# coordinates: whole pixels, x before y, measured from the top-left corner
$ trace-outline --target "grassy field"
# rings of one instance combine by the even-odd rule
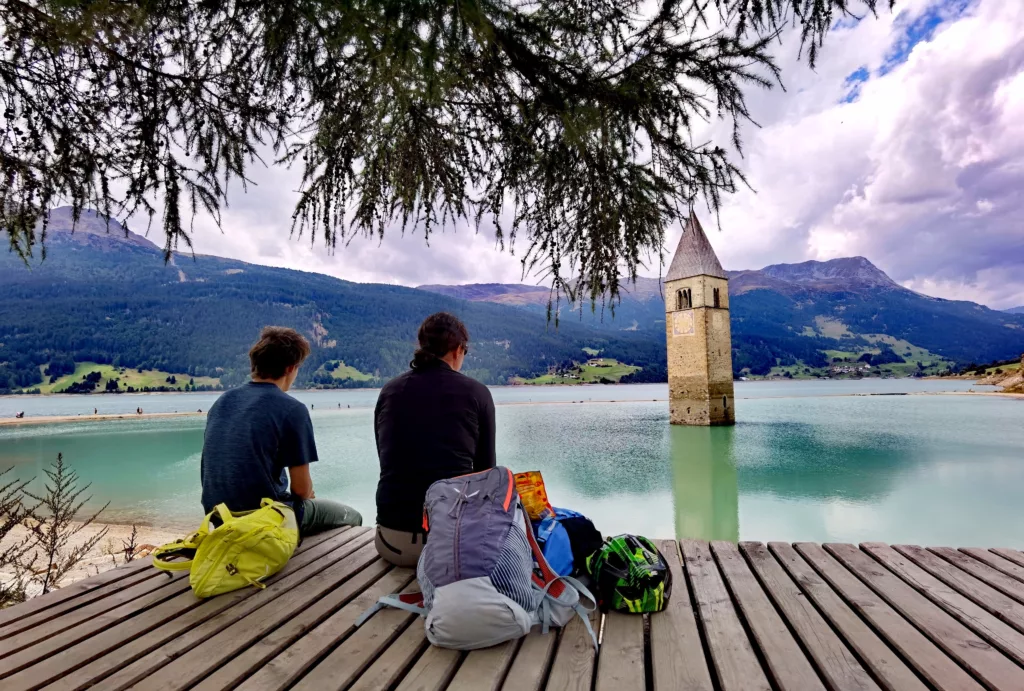
[[[57,393],[64,390],[76,381],[82,381],[86,375],[92,372],[100,372],[102,377],[96,389],[97,394],[105,391],[107,383],[110,379],[119,379],[121,391],[126,391],[129,386],[137,390],[147,387],[152,388],[163,386],[173,389],[182,390],[192,379],[196,386],[219,386],[219,379],[208,377],[190,377],[186,374],[172,373],[155,370],[140,371],[132,368],[118,368],[113,366],[89,362],[76,363],[75,373],[62,376],[52,383],[45,374],[43,383],[31,389],[38,388],[42,394]],[[173,385],[165,380],[172,375],[176,377],[177,383]],[[41,366],[41,371],[46,366]]]
[[[921,371],[917,364],[919,361],[924,367],[922,374],[929,376],[936,375],[946,370],[953,362],[922,348],[918,347],[907,341],[886,335],[869,334],[862,337],[877,347],[845,350],[828,350],[822,351],[829,363],[827,367],[821,368],[810,367],[800,360],[796,365],[774,367],[767,378],[788,376],[795,379],[807,379],[834,376],[844,377],[857,376],[883,376],[904,377],[911,376]],[[882,365],[876,365],[866,372],[855,374],[834,374],[830,371],[833,366],[862,366],[858,359],[865,353],[878,354],[883,347],[888,347],[907,361],[903,363],[890,363]],[[838,329],[835,322],[824,320],[824,325],[837,333]]]
[[[815,319],[815,323],[817,327],[817,333],[824,337],[838,339],[853,336],[847,326],[841,321],[818,315]],[[804,334],[808,335],[806,326]]]
[[[316,373],[327,373],[335,379],[340,380],[367,381],[374,379],[374,375],[364,373],[353,367],[347,365],[342,361],[330,361],[318,369]],[[325,366],[336,363],[337,367],[332,371],[328,372]]]
[[[593,365],[582,362],[574,373],[577,378],[555,374],[542,375],[533,379],[518,379],[513,383],[533,385],[572,384],[599,383],[603,378],[617,383],[622,377],[640,370],[641,368],[621,363],[614,359],[607,358],[595,360]]]
[[[1004,373],[1016,371],[1021,368],[1020,361],[1007,365],[988,367],[985,371],[985,376],[987,376],[995,374],[997,369],[1001,370]],[[970,376],[979,376],[972,373]]]

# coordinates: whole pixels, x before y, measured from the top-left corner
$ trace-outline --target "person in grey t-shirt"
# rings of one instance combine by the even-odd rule
[[[308,465],[318,460],[311,419],[304,404],[287,394],[302,363],[311,352],[307,340],[292,328],[266,327],[250,351],[251,381],[220,396],[209,410],[201,461],[202,505],[207,514],[218,504],[225,503],[233,512],[259,508],[262,498],[269,498],[293,505],[302,536],[347,525],[360,526],[363,518],[356,510],[342,503],[315,497]]]

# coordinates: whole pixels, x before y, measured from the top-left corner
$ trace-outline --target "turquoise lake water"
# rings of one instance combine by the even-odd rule
[[[542,470],[553,503],[586,512],[604,533],[634,532],[656,537],[696,537],[716,539],[907,542],[921,544],[1024,546],[1024,399],[945,395],[873,396],[865,394],[965,390],[972,384],[954,381],[871,380],[850,382],[737,383],[737,426],[711,429],[671,427],[668,423],[665,385],[496,389],[499,462],[516,470]],[[91,487],[94,503],[112,502],[105,519],[188,529],[199,521],[198,467],[204,420],[196,417],[72,423],[0,428],[0,469],[12,465],[16,476],[39,479],[46,464],[60,452]],[[371,522],[378,466],[372,432],[373,391],[298,392],[298,397],[315,407],[312,413],[321,460],[312,471],[318,495],[351,502]],[[207,409],[215,394],[153,396],[21,397],[0,399],[0,417],[22,409],[28,416],[101,412],[130,412],[140,405],[148,412]]]

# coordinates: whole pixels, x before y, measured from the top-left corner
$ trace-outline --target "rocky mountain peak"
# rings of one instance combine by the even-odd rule
[[[767,266],[761,272],[766,275],[776,279],[793,283],[829,283],[833,282],[846,284],[852,287],[880,287],[899,288],[898,284],[866,258],[858,256],[824,261],[808,261],[796,264],[782,264]]]
[[[120,243],[155,250],[160,248],[143,236],[127,230],[115,219],[108,220],[96,211],[89,209],[83,210],[76,225],[73,220],[71,206],[57,207],[50,211],[47,230],[48,240],[69,241],[81,244],[106,243]]]

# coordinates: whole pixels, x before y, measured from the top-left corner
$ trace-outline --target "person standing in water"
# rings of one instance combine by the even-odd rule
[[[490,391],[482,384],[460,373],[468,351],[469,335],[464,323],[449,313],[438,313],[428,317],[419,328],[417,349],[409,371],[393,379],[382,387],[375,409],[374,426],[381,471],[376,495],[377,517],[376,548],[381,557],[394,565],[414,567],[427,537],[423,528],[423,506],[427,488],[436,481],[495,467],[495,409]]]
[[[222,394],[208,410],[201,460],[202,506],[208,514],[217,504],[225,503],[232,512],[258,509],[264,497],[290,504],[294,508],[300,532],[303,536],[347,525],[360,526],[363,518],[356,510],[339,502],[316,498],[309,467],[318,457],[310,416],[304,404],[288,394],[302,363],[310,353],[310,347],[305,338],[293,329],[273,326],[264,328],[257,343],[250,349],[251,381]]]

